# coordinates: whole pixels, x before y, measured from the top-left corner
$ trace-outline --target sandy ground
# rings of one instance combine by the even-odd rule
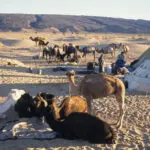
[[[1,103],[5,101],[6,96],[7,96],[10,89],[14,88],[23,89],[27,91],[33,95],[33,96],[37,94],[37,92],[49,92],[54,94],[58,96],[64,96],[68,95],[68,83],[65,76],[65,72],[53,72],[52,69],[58,65],[64,65],[54,63],[49,65],[44,59],[34,60],[31,57],[39,54],[40,50],[33,41],[29,40],[29,36],[39,36],[43,37],[52,44],[56,44],[61,45],[66,42],[68,43],[71,42],[75,44],[83,45],[108,44],[114,42],[120,43],[121,42],[126,43],[130,48],[128,55],[127,61],[128,63],[132,61],[142,54],[150,45],[150,35],[141,35],[119,34],[86,34],[88,33],[74,34],[69,33],[63,34],[60,33],[54,34],[46,32],[31,32],[25,31],[16,33],[12,32],[1,32],[0,35],[0,99]],[[150,101],[150,96],[145,94],[139,94],[141,93],[126,91],[125,112],[125,116],[122,129],[117,132],[117,136],[115,142],[117,143],[113,145],[106,145],[102,144],[92,145],[85,141],[77,140],[66,140],[62,139],[44,140],[22,139],[16,140],[0,141],[0,149],[9,149],[13,150],[28,149],[43,149],[41,150],[51,149],[119,149],[117,150],[130,148],[133,149],[149,149],[150,147]],[[119,114],[119,110],[118,105],[114,97],[111,96],[106,98],[93,100],[93,107],[97,112],[101,119],[105,119],[108,123],[112,123],[116,122]],[[12,108],[8,113],[8,118],[0,120],[0,126],[3,126],[6,122],[18,118]],[[106,62],[110,63],[115,61],[115,59],[112,59],[108,54],[105,58]],[[86,65],[86,63],[83,58],[80,63],[79,67]],[[33,67],[33,73],[29,73],[29,67]],[[89,55],[87,61],[91,61],[94,59]],[[16,66],[9,66],[8,63],[9,61]],[[42,69],[42,75],[38,74],[39,69]],[[82,78],[82,76],[78,76],[78,79]],[[99,55],[97,53],[97,58]]]

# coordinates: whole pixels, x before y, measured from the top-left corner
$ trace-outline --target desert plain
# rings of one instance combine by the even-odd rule
[[[127,55],[127,62],[128,64],[139,57],[140,55],[150,47],[150,35],[146,34],[121,34],[110,33],[106,34],[100,33],[73,33],[69,32],[64,34],[62,33],[57,33],[41,32],[24,30],[20,32],[0,32],[0,103],[4,102],[9,92],[12,88],[23,89],[34,96],[39,92],[48,92],[60,97],[67,96],[69,95],[68,82],[64,71],[53,72],[53,68],[57,66],[66,66],[66,63],[49,63],[44,59],[33,59],[33,56],[39,55],[41,51],[39,47],[35,45],[35,43],[29,39],[30,36],[34,37],[38,36],[43,37],[51,44],[57,44],[61,47],[65,43],[72,43],[76,45],[106,45],[112,43],[124,43],[128,45],[130,49]],[[24,149],[33,150],[46,150],[50,149],[54,150],[69,149],[67,150],[80,149],[86,150],[101,149],[115,149],[120,150],[125,149],[135,149],[133,150],[141,149],[141,150],[150,148],[150,96],[148,92],[142,93],[134,91],[130,91],[126,90],[125,111],[125,115],[122,128],[116,132],[117,136],[115,140],[115,144],[110,145],[106,144],[91,144],[86,141],[78,140],[71,140],[59,139],[47,140],[21,139],[0,141],[0,149],[3,150],[11,149],[18,150]],[[119,115],[119,107],[114,96],[111,96],[93,100],[92,106],[97,112],[100,117],[110,123],[115,122]],[[8,121],[16,119],[17,117],[13,109],[12,109],[7,112],[7,117],[4,119],[0,119],[0,128],[8,122]],[[93,61],[93,57],[89,53],[86,63],[83,57],[80,62],[76,67],[80,68],[85,67],[88,61]],[[115,62],[116,58],[113,58],[109,55],[105,55],[104,58],[106,63],[110,63]],[[77,81],[81,79],[85,75],[77,75]],[[29,73],[29,68],[33,68],[33,73]],[[96,61],[100,54],[96,53]],[[39,74],[39,69],[42,69],[42,74]],[[8,62],[10,62],[15,65],[8,65]]]

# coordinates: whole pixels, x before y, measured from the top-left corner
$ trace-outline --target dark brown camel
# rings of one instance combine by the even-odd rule
[[[41,49],[48,45],[49,44],[48,40],[47,42],[44,42],[44,41],[40,39],[38,44],[40,48]]]
[[[72,57],[76,58],[77,56],[77,51],[76,47],[73,46],[72,43],[69,43],[69,45],[65,44],[63,44],[63,50],[65,53],[64,57],[67,56],[67,60],[70,56],[71,58],[71,54],[75,55]]]
[[[105,143],[112,144],[114,141],[115,134],[113,130],[110,126],[110,125],[96,117],[86,113],[77,112],[73,112],[68,116],[63,119],[65,120],[56,120],[53,114],[55,110],[54,110],[53,106],[51,106],[47,105],[46,108],[43,104],[45,103],[41,103],[45,100],[41,100],[40,106],[42,115],[45,116],[46,121],[52,129],[58,133],[56,137],[72,140],[76,139],[80,139],[89,141],[91,143]],[[39,99],[41,99],[40,96]]]

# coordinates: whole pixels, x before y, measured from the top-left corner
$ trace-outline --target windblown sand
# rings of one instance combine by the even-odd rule
[[[130,48],[130,52],[128,54],[128,63],[139,57],[150,45],[150,35],[138,35],[116,34],[89,34],[85,33],[79,34],[74,34],[66,33],[65,35],[60,33],[55,34],[44,32],[45,33],[37,32],[1,32],[0,35],[0,99],[1,103],[5,101],[6,96],[7,96],[10,89],[14,88],[23,89],[27,91],[34,96],[39,92],[48,92],[54,94],[59,97],[60,96],[67,96],[69,93],[68,86],[68,82],[65,75],[65,72],[53,72],[51,69],[61,64],[54,63],[52,64],[48,64],[45,59],[39,59],[35,60],[31,57],[39,54],[40,50],[33,41],[29,40],[29,36],[39,36],[44,37],[52,44],[57,44],[61,45],[66,42],[68,43],[71,42],[75,44],[84,45],[105,44],[122,42],[127,43]],[[121,130],[116,131],[116,144],[111,145],[99,144],[89,144],[88,142],[80,140],[66,140],[62,139],[44,140],[23,139],[0,141],[0,149],[9,149],[13,150],[28,149],[40,149],[44,150],[49,149],[95,149],[118,149],[118,150],[130,148],[133,149],[141,149],[141,150],[150,148],[150,96],[145,93],[143,94],[135,92],[128,91],[126,92],[125,109],[125,115],[123,123],[123,126]],[[97,99],[93,100],[93,107],[99,117],[104,120],[111,124],[116,122],[118,118],[119,114],[119,109],[118,104],[113,96],[112,96],[101,99]],[[18,119],[12,108],[8,112],[8,118],[0,120],[0,127],[2,127],[6,122],[11,120]],[[116,61],[107,55],[104,59],[109,63]],[[83,65],[87,65],[83,58],[79,65]],[[93,57],[89,55],[87,61],[93,61]],[[33,73],[29,73],[29,67],[33,67]],[[39,69],[42,69],[42,75],[38,75]],[[81,79],[83,75],[78,77],[78,79]],[[8,62],[12,64],[8,66]],[[99,55],[97,53],[97,58]]]

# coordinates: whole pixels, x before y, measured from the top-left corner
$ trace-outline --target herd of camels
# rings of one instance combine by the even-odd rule
[[[17,112],[19,117],[45,117],[46,121],[51,128],[58,133],[57,136],[67,139],[80,139],[89,141],[91,143],[113,143],[115,135],[113,128],[106,122],[97,117],[92,107],[92,100],[109,96],[114,95],[116,99],[119,106],[119,111],[120,115],[116,123],[116,127],[117,129],[121,128],[123,124],[124,112],[125,90],[125,86],[122,80],[112,75],[109,75],[105,73],[89,74],[83,77],[79,84],[75,84],[75,72],[73,71],[66,72],[66,76],[69,82],[69,97],[64,98],[60,106],[57,105],[57,97],[50,93],[38,93],[36,97],[33,98],[28,92],[22,95],[15,105],[15,111]],[[38,37],[34,38],[30,37],[31,40],[44,49],[48,46],[48,42],[43,41],[46,39]],[[65,43],[63,46],[66,56],[69,57],[70,52],[68,52],[68,47],[70,46],[74,52],[75,49],[81,50],[79,46],[73,47],[72,45],[67,46]],[[118,45],[111,43],[108,47],[104,47],[108,50],[108,48],[116,49]],[[83,55],[86,55],[87,51],[89,52],[89,48],[88,50],[83,50]],[[59,46],[55,45],[53,49],[59,49]],[[100,50],[104,54],[105,48]],[[95,51],[94,48],[91,50]],[[126,52],[128,51],[126,48]],[[76,54],[76,50],[74,53]]]
[[[78,85],[75,84],[75,73],[74,71],[70,71],[66,73],[66,75],[69,81],[69,86],[71,97],[74,96],[83,96],[86,100],[87,106],[85,107],[85,104],[82,103],[81,106],[83,106],[84,105],[81,112],[85,111],[87,107],[87,111],[90,114],[94,115],[94,112],[91,105],[91,101],[94,99],[105,97],[111,95],[115,95],[117,101],[119,105],[120,111],[120,115],[116,125],[117,128],[121,128],[124,116],[124,111],[125,91],[125,86],[123,82],[118,78],[114,76],[103,73],[95,74],[89,74],[84,77]],[[92,48],[94,49],[87,48],[87,50],[83,50],[83,55],[87,56],[85,55],[90,52],[92,52],[95,56],[95,52],[104,53],[107,51],[108,54],[112,50],[114,55],[116,49],[121,46],[124,46],[124,51],[126,52],[129,50],[128,47],[121,44],[118,45],[113,43],[100,50],[96,49]],[[39,46],[43,46],[43,51],[45,48],[46,45],[47,47],[48,43],[49,42],[44,42],[44,39],[38,37],[34,38],[30,37],[31,40],[36,42]],[[75,105],[75,103],[69,104],[69,100],[66,101],[68,101],[68,105],[72,105],[70,106],[65,106],[66,110],[70,110],[74,108],[76,111],[77,107],[79,109],[77,112],[80,110],[80,107]],[[53,115],[56,117],[52,118],[51,118],[54,122],[54,118],[58,118],[55,116],[60,116],[56,112],[60,113],[61,109],[60,109],[55,106],[53,109]],[[63,45],[63,50],[65,50],[67,57],[68,57],[71,52],[68,52],[68,48],[66,44]],[[74,47],[71,45],[68,46],[72,47],[72,52],[76,53],[76,49],[81,50],[78,46]],[[38,98],[40,103],[38,103],[37,107],[39,108],[42,103],[40,102],[44,101],[39,94]],[[56,101],[52,101],[54,102],[50,104],[56,105]],[[55,45],[55,49],[60,47]],[[48,123],[51,124],[48,118]],[[64,113],[64,109],[63,112],[61,113]]]
[[[67,139],[71,140],[76,139],[86,140],[93,144],[100,143],[105,143],[110,144],[114,143],[115,138],[116,134],[113,128],[106,122],[97,117],[93,114],[94,110],[92,109],[91,104],[92,99],[108,96],[112,94],[115,95],[120,108],[120,116],[117,122],[117,128],[121,128],[123,120],[124,114],[124,110],[125,88],[123,82],[119,79],[115,77],[106,74],[100,73],[102,74],[92,74],[85,76],[82,80],[79,85],[76,85],[74,79],[75,73],[71,71],[66,73],[68,78],[69,82],[71,88],[75,88],[70,92],[73,92],[71,96],[65,98],[59,106],[57,104],[57,99],[55,95],[47,93],[38,93],[36,97],[33,98],[28,92],[22,95],[15,105],[15,110],[20,118],[25,117],[29,118],[34,117],[45,117],[45,120],[52,129],[57,133],[56,137],[61,138]],[[73,93],[75,89],[77,93]]]
[[[129,47],[128,46],[121,43],[117,44],[113,43],[109,44],[106,46],[100,49],[95,46],[85,46],[81,48],[81,46],[77,45],[75,46],[71,43],[68,44],[70,45],[64,44],[63,44],[62,48],[64,53],[66,54],[62,55],[59,50],[60,47],[58,45],[54,45],[54,47],[48,46],[49,42],[45,42],[45,38],[39,37],[29,37],[29,39],[30,39],[36,43],[36,46],[39,46],[43,51],[43,57],[47,56],[46,57],[46,60],[49,56],[49,61],[52,58],[54,58],[55,61],[57,58],[63,61],[64,61],[64,57],[67,56],[67,60],[71,55],[71,54],[75,54],[72,56],[77,57],[77,52],[78,52],[82,53],[82,57],[85,57],[85,62],[86,60],[86,55],[90,53],[92,53],[93,54],[94,62],[96,58],[96,52],[99,53],[107,54],[111,54],[112,57],[114,57],[116,53],[116,50],[118,50],[122,51],[126,53],[129,51]]]

